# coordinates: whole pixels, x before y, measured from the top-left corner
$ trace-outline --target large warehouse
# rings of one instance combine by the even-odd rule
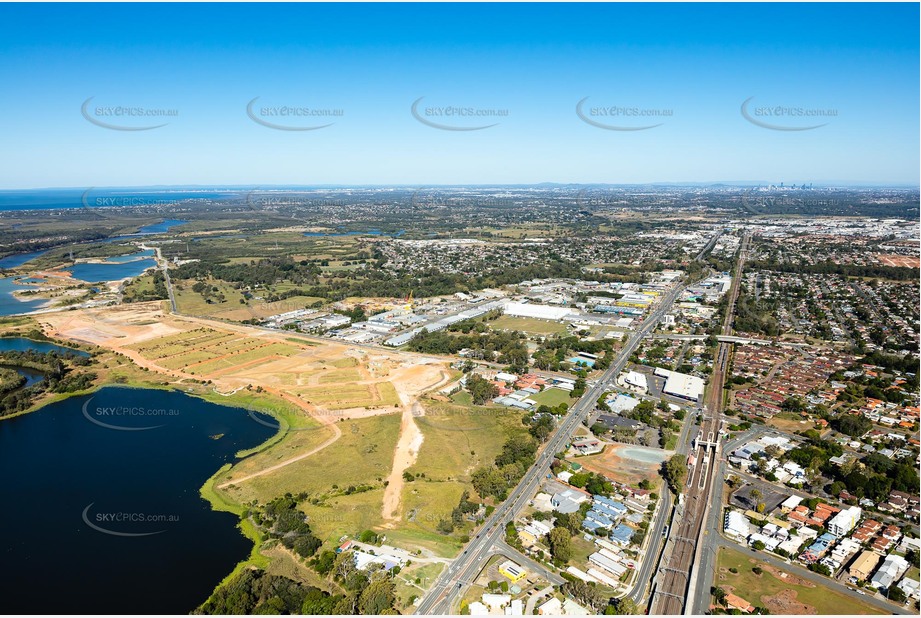
[[[656,368],[655,375],[666,378],[666,382],[663,391],[666,394],[696,402],[701,395],[703,395],[705,384],[704,380],[701,378],[661,368]]]
[[[537,318],[551,320],[560,320],[574,311],[571,308],[537,304],[521,303],[510,303],[504,307],[504,313],[511,316]]]

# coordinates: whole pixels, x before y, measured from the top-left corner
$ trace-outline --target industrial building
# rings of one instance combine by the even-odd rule
[[[655,375],[666,378],[666,382],[663,388],[663,393],[695,402],[703,395],[705,386],[705,381],[701,378],[661,368],[655,368]]]
[[[575,312],[570,308],[536,304],[512,302],[506,305],[503,312],[507,315],[518,317],[525,317],[549,320],[561,320],[568,315]]]

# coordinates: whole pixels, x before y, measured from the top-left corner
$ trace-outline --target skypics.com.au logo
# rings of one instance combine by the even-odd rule
[[[647,108],[636,106],[609,105],[605,106],[587,106],[586,103],[590,97],[585,97],[576,104],[576,114],[584,122],[595,127],[610,131],[631,132],[647,130],[662,126],[664,122],[649,124],[650,120],[673,117],[674,111],[669,108]]]
[[[129,132],[149,131],[167,126],[170,122],[164,122],[157,124],[150,124],[150,119],[175,118],[179,116],[179,110],[168,108],[155,108],[133,105],[93,105],[94,97],[90,97],[81,104],[81,114],[87,121],[96,126],[110,130]]]
[[[138,419],[161,419],[175,417],[181,413],[178,409],[164,408],[150,408],[139,406],[101,406],[91,407],[90,405],[94,398],[91,398],[84,403],[82,410],[84,417],[93,424],[110,430],[127,431],[142,431],[162,428],[165,424],[147,425],[133,425]]]
[[[494,127],[501,123],[495,122],[488,124],[482,124],[483,119],[505,118],[509,117],[509,110],[496,108],[482,108],[470,106],[447,105],[441,106],[421,106],[424,96],[415,100],[411,106],[411,115],[419,122],[430,127],[445,131],[462,132],[478,131]]]
[[[330,127],[335,124],[335,121],[315,125],[316,119],[343,118],[345,111],[339,108],[316,108],[301,104],[289,105],[255,105],[261,97],[256,97],[249,101],[246,107],[246,114],[254,122],[264,127],[280,131],[297,132],[314,131]]]
[[[756,126],[770,130],[786,132],[797,132],[813,130],[826,126],[828,122],[813,124],[816,119],[837,118],[839,114],[838,110],[833,108],[813,108],[796,105],[779,105],[755,106],[751,104],[755,97],[753,96],[746,99],[741,106],[741,114],[747,121]],[[804,122],[810,122],[810,124],[801,124]]]
[[[85,525],[98,532],[106,535],[126,538],[147,537],[161,534],[167,531],[165,525],[178,523],[180,519],[177,514],[155,514],[136,511],[115,510],[109,511],[94,511],[93,507],[97,503],[93,502],[86,506],[82,513],[82,520]]]

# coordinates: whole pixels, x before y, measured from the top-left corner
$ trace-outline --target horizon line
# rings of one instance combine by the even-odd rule
[[[758,187],[795,188],[806,185],[816,188],[880,188],[921,189],[921,184],[910,182],[851,181],[799,181],[788,183],[784,181],[776,182],[748,180],[715,180],[711,181],[660,181],[638,182],[562,182],[558,181],[483,183],[318,183],[311,184],[295,183],[254,183],[232,184],[212,183],[190,184],[164,184],[53,186],[10,188],[0,188],[0,193],[39,191],[85,191],[91,189],[225,189],[248,189],[252,190],[280,188],[350,189],[359,188],[410,188],[414,189],[429,188],[497,188],[506,187],[529,188],[552,187],[693,187],[697,188],[720,187]]]

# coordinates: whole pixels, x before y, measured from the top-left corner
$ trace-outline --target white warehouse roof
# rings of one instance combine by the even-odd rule
[[[667,394],[691,400],[697,400],[704,392],[705,383],[702,378],[660,368],[656,368],[655,375],[666,378],[666,383],[662,391]]]
[[[508,315],[520,317],[528,317],[552,320],[559,320],[573,312],[571,308],[536,304],[520,303],[510,303],[504,308],[504,313]]]

